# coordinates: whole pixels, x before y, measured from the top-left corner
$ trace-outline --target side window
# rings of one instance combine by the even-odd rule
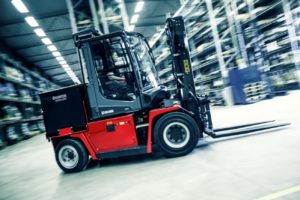
[[[113,39],[97,41],[92,43],[92,48],[94,65],[97,72],[99,87],[100,91],[105,98],[110,99],[129,101],[132,101],[136,99],[135,89],[134,89],[132,68],[130,65],[129,59],[123,42],[120,38],[115,38]]]

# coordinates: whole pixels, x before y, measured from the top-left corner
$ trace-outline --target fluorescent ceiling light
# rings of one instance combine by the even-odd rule
[[[71,68],[67,67],[63,67],[63,69],[67,72],[71,72],[73,70]]]
[[[134,30],[135,26],[136,25],[130,25],[127,29],[128,32],[130,32]]]
[[[66,71],[69,76],[72,77],[76,77],[76,76],[72,70],[67,70],[69,71]]]
[[[67,74],[71,77],[75,78],[76,77],[75,73],[71,70],[72,71],[67,71]]]
[[[59,56],[55,58],[57,59],[55,60],[60,61],[64,61],[64,58],[61,56]]]
[[[73,82],[79,84],[80,84],[80,81],[77,79],[72,79]]]
[[[70,72],[67,72],[68,76],[72,78],[74,80],[76,76]]]
[[[69,65],[67,64],[65,64],[61,66],[65,69],[70,69]]]
[[[75,76],[74,72],[72,70],[68,70],[67,73],[72,76]]]
[[[57,51],[57,49],[54,45],[50,45],[46,47],[51,51]]]
[[[136,4],[135,11],[133,12],[137,13],[141,11],[143,9],[144,1],[140,1]]]
[[[43,43],[47,45],[52,44],[51,40],[48,38],[43,38],[41,39]]]
[[[62,61],[58,61],[60,62],[58,63],[62,65],[67,64],[65,60],[61,60]],[[56,58],[58,58],[57,56]]]
[[[82,84],[81,83],[77,77],[76,75],[75,77],[71,77],[72,81],[78,84]]]
[[[55,52],[52,52],[53,56],[57,57],[61,56],[61,53],[57,51],[53,51]]]
[[[73,70],[70,69],[63,69],[68,73],[69,73]]]
[[[75,83],[74,79],[75,81],[77,77],[76,76],[73,72],[73,74],[68,73],[68,74]]]
[[[27,8],[22,1],[23,0],[12,0],[11,2],[16,8],[20,13],[28,13],[29,12]]]
[[[40,25],[38,24],[34,17],[30,16],[26,17],[25,18],[26,22],[32,27],[36,27]]]
[[[139,16],[140,15],[136,14],[132,16],[131,21],[130,23],[133,24],[135,24],[137,21],[139,17]]]
[[[34,32],[35,32],[37,36],[41,37],[45,37],[46,35],[44,31],[40,28],[36,28],[35,30],[34,28]]]

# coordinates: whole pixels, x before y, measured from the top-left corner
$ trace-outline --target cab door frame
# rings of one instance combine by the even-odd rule
[[[100,90],[99,86],[101,86],[98,80],[97,73],[93,60],[93,55],[91,46],[91,42],[96,40],[100,40],[109,39],[115,37],[120,37],[123,41],[125,45],[125,49],[124,50],[127,54],[129,58],[129,62],[133,63],[132,62],[132,56],[124,39],[124,34],[112,34],[104,36],[100,36],[86,41],[81,43],[81,47],[83,55],[85,59],[85,64],[87,73],[87,77],[88,83],[86,83],[86,88],[88,99],[88,103],[90,108],[89,110],[91,120],[99,119],[117,115],[122,114],[132,113],[141,110],[142,108],[140,92],[140,87],[135,88],[136,90],[136,99],[130,101],[120,100],[108,99],[104,97]],[[135,65],[132,64],[133,72],[135,72]],[[135,79],[137,74],[133,73]]]

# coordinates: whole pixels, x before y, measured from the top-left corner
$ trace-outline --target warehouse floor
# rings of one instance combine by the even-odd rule
[[[299,103],[300,91],[294,91],[287,95],[245,106],[240,106],[221,108],[213,108],[213,116],[216,127],[227,126],[240,123],[251,122],[269,119],[277,119],[284,122],[292,122],[291,126],[286,129],[279,129],[249,136],[219,140],[214,140],[207,138],[199,142],[198,148],[189,155],[184,157],[172,159],[166,159],[159,156],[140,156],[136,158],[131,158],[112,160],[100,163],[90,163],[87,170],[76,174],[64,174],[56,165],[51,144],[46,141],[43,134],[0,151],[0,199],[10,200],[43,199],[127,199],[168,199],[172,200],[181,199],[228,200],[250,200],[272,195],[264,199],[300,199],[300,108]]]

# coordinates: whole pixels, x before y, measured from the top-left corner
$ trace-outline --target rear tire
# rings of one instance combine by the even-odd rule
[[[88,162],[88,154],[85,148],[80,141],[79,141],[72,139],[65,139],[60,142],[57,146],[55,150],[56,161],[58,165],[64,172],[69,173],[82,171]]]
[[[192,151],[193,151],[198,142],[200,132],[198,126],[195,121],[192,117],[184,113],[177,112],[173,112],[165,115],[160,118],[156,123],[154,129],[154,141],[157,146],[162,153],[167,157],[177,157],[186,155]]]

